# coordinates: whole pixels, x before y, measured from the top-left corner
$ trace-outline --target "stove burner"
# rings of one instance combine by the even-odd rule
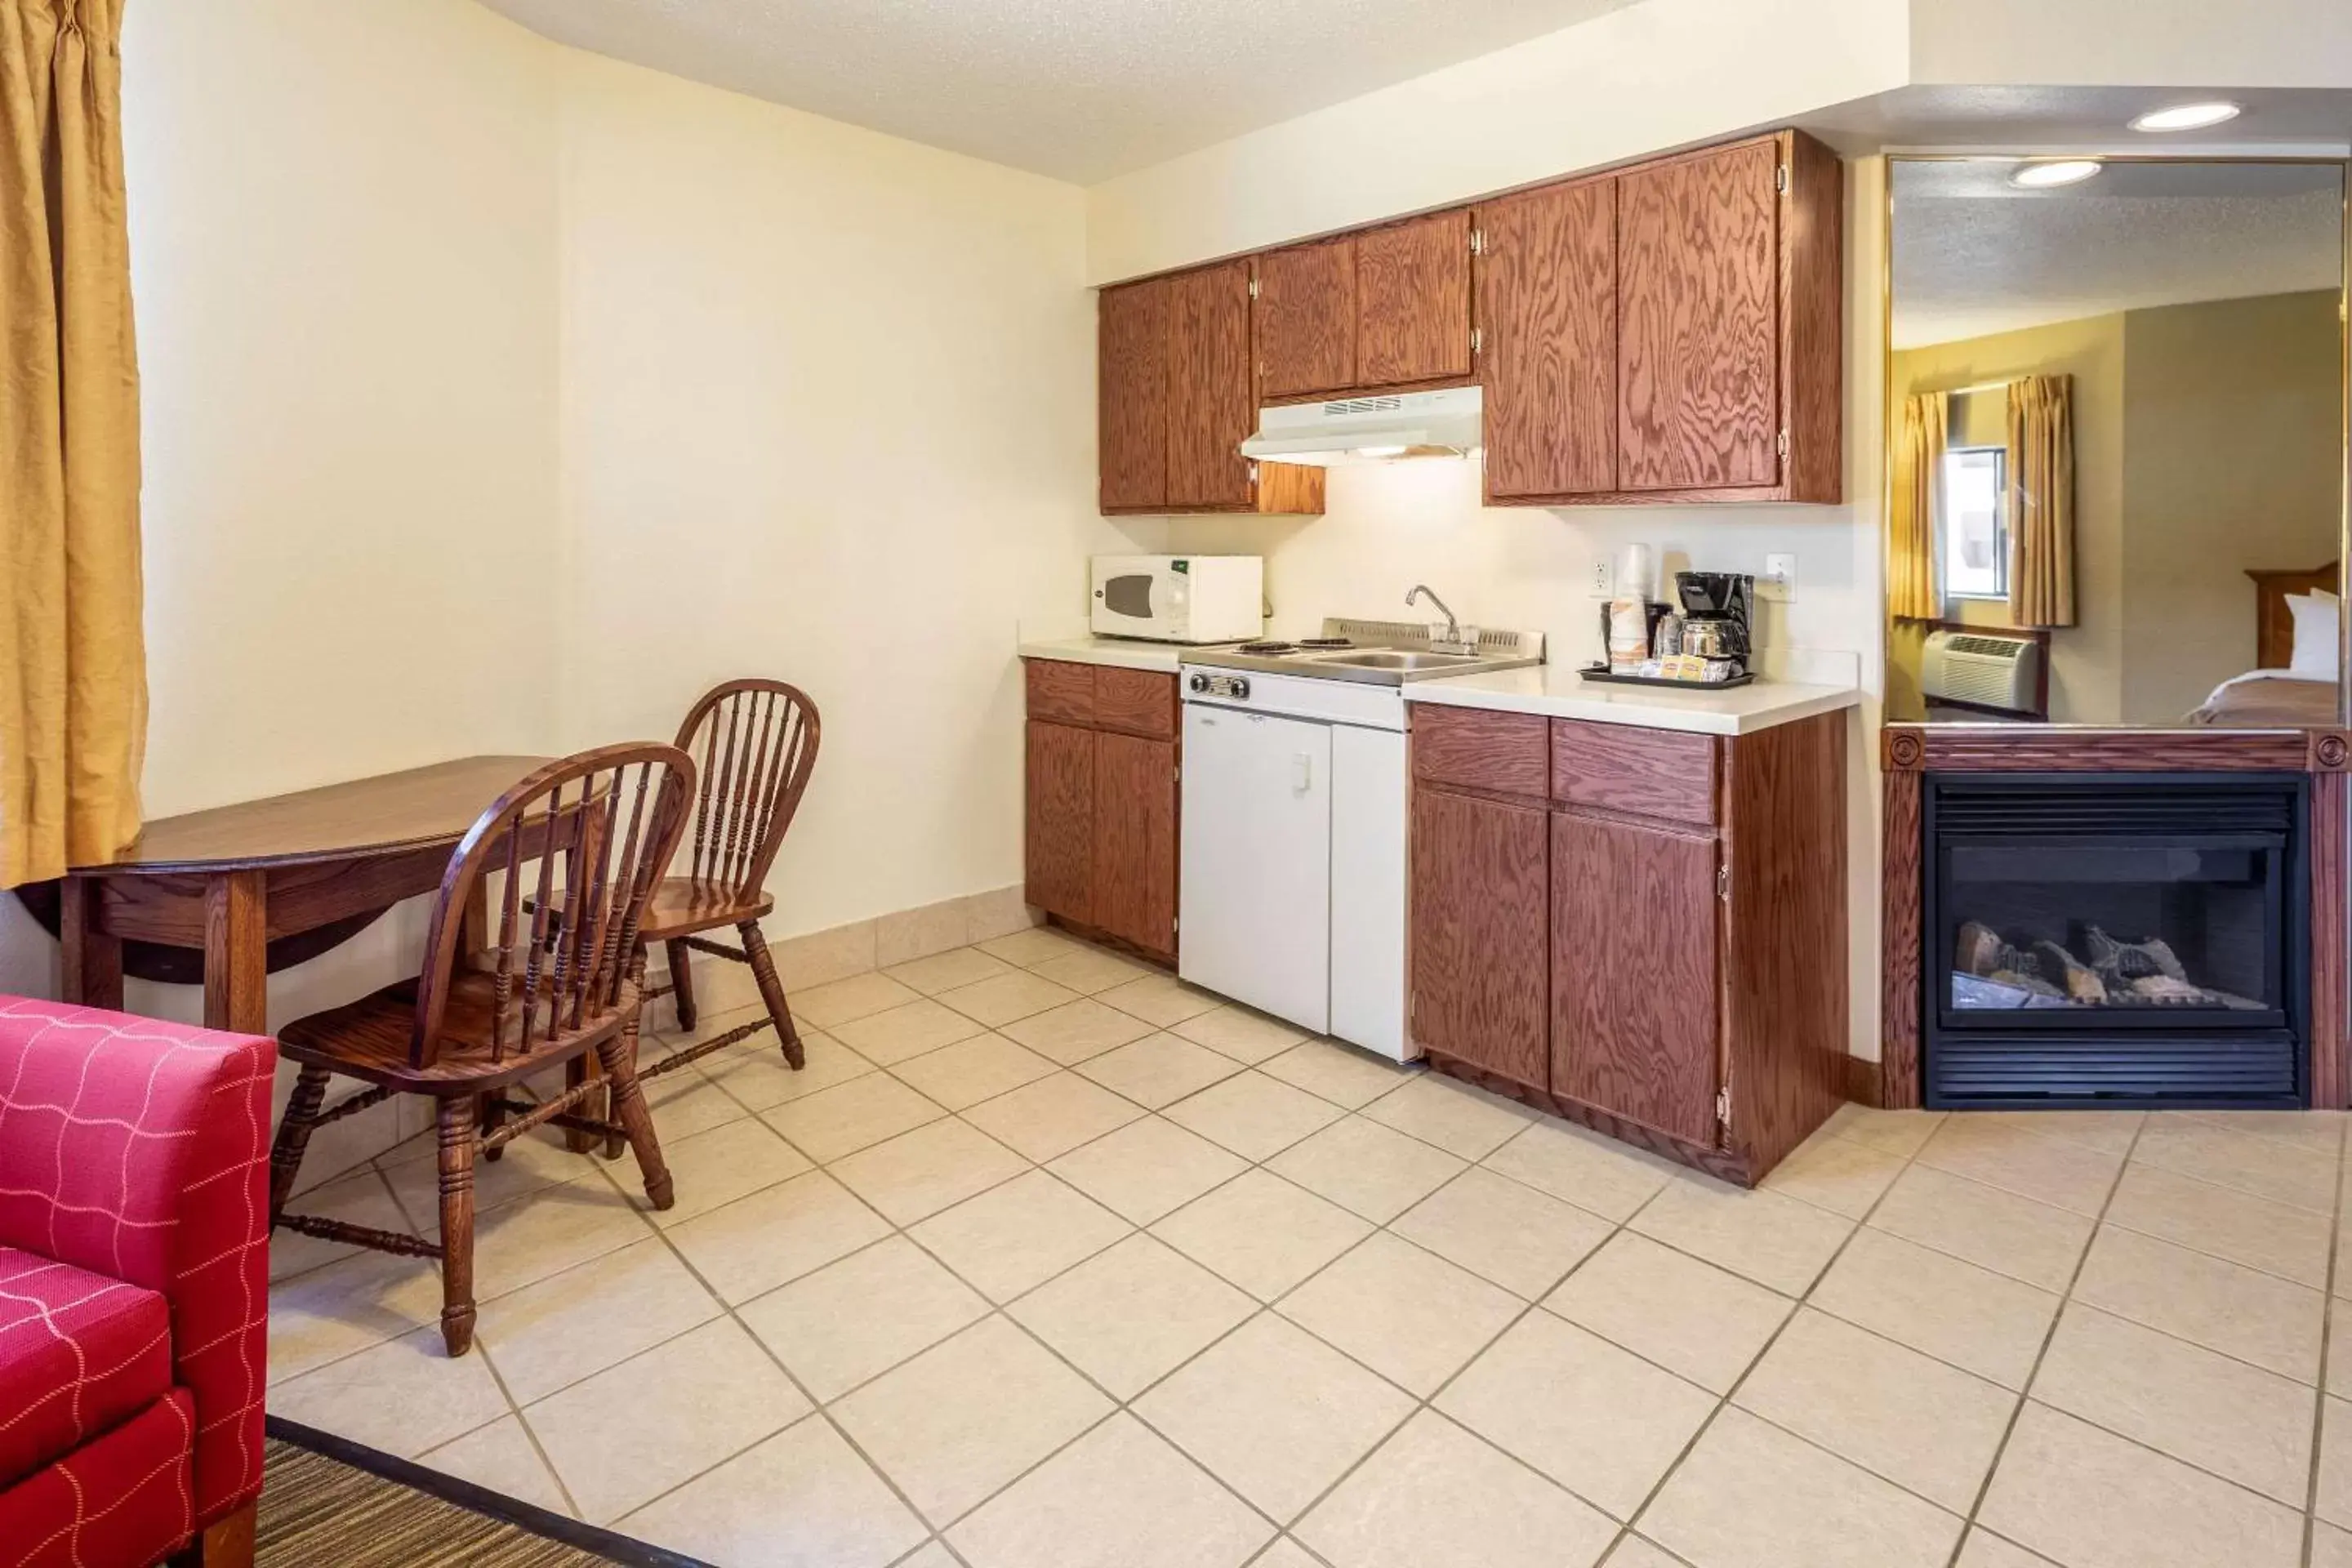
[[[1264,656],[1282,655],[1295,651],[1299,645],[1279,640],[1263,640],[1241,644],[1235,651],[1244,654]]]
[[[1303,648],[1323,650],[1349,648],[1355,646],[1351,638],[1342,637],[1322,637],[1299,639],[1297,646]]]

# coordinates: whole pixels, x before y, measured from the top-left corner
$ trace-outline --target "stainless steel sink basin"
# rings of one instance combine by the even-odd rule
[[[1413,671],[1459,668],[1463,666],[1493,662],[1477,656],[1419,651],[1375,650],[1327,656],[1318,662],[1352,666],[1370,669]]]

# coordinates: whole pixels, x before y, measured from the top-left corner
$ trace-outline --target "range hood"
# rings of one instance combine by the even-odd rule
[[[1415,457],[1464,455],[1482,445],[1482,389],[1475,385],[1423,392],[1370,395],[1262,408],[1258,431],[1243,442],[1239,450],[1250,459],[1323,467]]]

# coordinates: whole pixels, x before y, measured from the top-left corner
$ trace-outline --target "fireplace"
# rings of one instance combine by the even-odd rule
[[[2301,773],[1930,773],[1921,795],[1923,917],[1920,925],[1925,1103],[1936,1108],[2114,1105],[2296,1106],[2305,1102],[2308,921],[2306,781]]]

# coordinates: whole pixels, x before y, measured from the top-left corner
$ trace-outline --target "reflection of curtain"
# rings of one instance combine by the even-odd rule
[[[139,428],[121,142],[119,42],[122,0],[0,0],[0,888],[58,874],[68,864],[110,855],[135,835],[146,704],[139,533]]]
[[[2007,403],[2010,541],[2009,610],[2012,626],[2058,627],[2075,625],[2074,514],[2074,496],[2071,375],[2026,376],[2010,384]]]
[[[1890,614],[1896,618],[1925,620],[1938,618],[1943,611],[1936,574],[1937,516],[1939,511],[1940,477],[1947,439],[1949,395],[1939,392],[1911,395],[1905,400],[1898,437],[1889,521],[1887,595]]]

